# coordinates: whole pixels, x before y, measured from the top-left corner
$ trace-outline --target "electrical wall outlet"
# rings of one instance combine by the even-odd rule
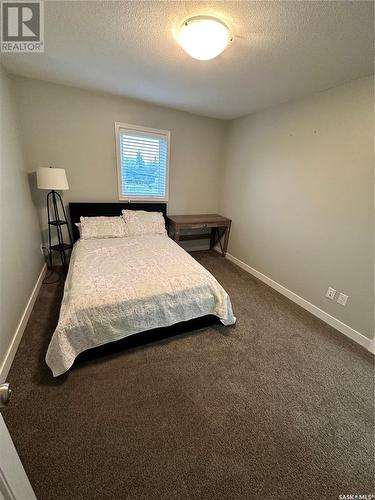
[[[341,293],[340,293],[337,300],[337,303],[343,306],[345,306],[349,297],[348,295]]]
[[[335,295],[337,290],[333,289],[335,288],[329,287],[326,293],[326,297],[332,300],[334,299]]]

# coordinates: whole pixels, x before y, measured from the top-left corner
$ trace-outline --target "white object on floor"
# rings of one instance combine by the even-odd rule
[[[166,235],[144,235],[123,238],[79,240],[73,250],[58,323],[47,352],[46,361],[55,376],[61,375],[71,367],[77,355],[87,349],[120,339],[136,333],[177,323],[208,315],[216,315],[225,326],[235,322],[229,297],[225,290],[209,272]]]

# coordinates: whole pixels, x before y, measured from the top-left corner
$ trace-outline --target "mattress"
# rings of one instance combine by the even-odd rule
[[[144,235],[135,237],[82,240],[77,241],[73,249],[57,326],[49,345],[46,356],[46,361],[54,376],[60,375],[70,368],[78,354],[88,349],[144,331],[167,326],[207,315],[216,315],[225,326],[235,322],[229,297],[225,290],[209,272],[166,235]]]

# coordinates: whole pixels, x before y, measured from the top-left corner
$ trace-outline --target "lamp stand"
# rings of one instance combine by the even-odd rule
[[[49,250],[49,268],[53,270],[52,257],[52,252],[55,251],[59,252],[63,269],[65,273],[68,267],[67,258],[65,252],[72,248],[73,244],[70,229],[67,221],[65,209],[60,195],[57,191],[53,190],[48,193],[47,198],[48,226]],[[51,227],[56,227],[58,241],[58,245],[52,245],[51,236]],[[68,231],[70,243],[64,243],[62,231],[62,226],[66,226]],[[59,208],[59,204],[61,208],[63,216],[60,219]],[[51,213],[53,218],[51,220]]]

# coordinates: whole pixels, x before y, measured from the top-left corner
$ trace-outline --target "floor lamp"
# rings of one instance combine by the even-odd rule
[[[73,247],[72,238],[69,226],[67,222],[65,209],[60,194],[56,191],[69,190],[65,169],[48,167],[50,168],[39,168],[37,171],[37,189],[50,190],[47,196],[48,231],[49,268],[52,269],[52,252],[55,251],[60,253],[61,262],[64,270],[66,270],[68,266],[65,252]],[[57,231],[58,245],[52,245],[51,236],[51,230],[54,226]],[[62,231],[62,226],[66,226],[69,234],[69,243],[64,243]]]

